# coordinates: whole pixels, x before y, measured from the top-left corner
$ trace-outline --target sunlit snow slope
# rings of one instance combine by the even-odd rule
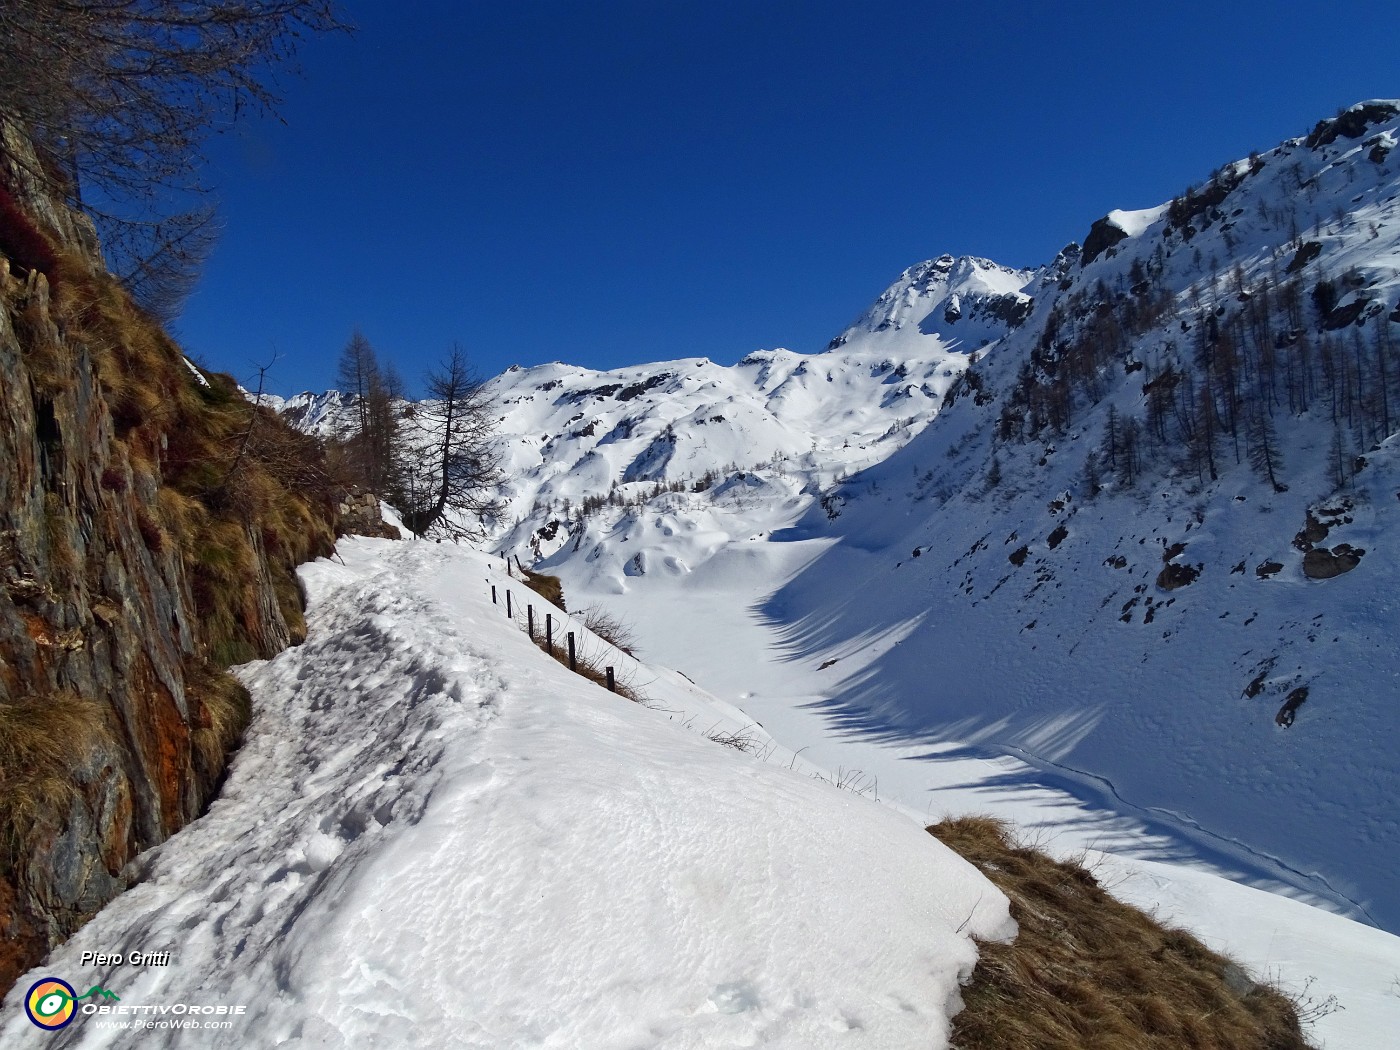
[[[804,355],[785,350],[755,351],[731,367],[693,358],[599,373],[558,363],[509,371],[491,383],[501,409],[500,440],[506,454],[508,515],[520,523],[495,537],[499,544],[547,557],[566,544],[611,560],[608,544],[596,542],[628,528],[629,510],[666,488],[692,493],[694,534],[686,544],[653,544],[635,534],[623,560],[628,574],[688,571],[736,527],[729,512],[732,504],[814,497],[849,473],[883,460],[925,426],[972,355],[985,351],[1024,320],[1031,300],[1018,290],[1032,279],[1032,272],[1008,270],[983,260],[945,257],[908,270],[876,305],[822,354]]]
[[[514,586],[497,561],[449,544],[342,541],[341,557],[302,569],[311,599],[308,642],[243,672],[257,704],[251,731],[211,812],[141,859],[141,879],[14,988],[0,1017],[0,1044],[69,1046],[590,1048],[941,1047],[976,953],[970,937],[1007,938],[1014,930],[1001,892],[907,817],[810,775],[793,755],[766,747],[768,762],[707,740],[704,732],[740,728],[732,712],[676,675],[651,672],[613,652],[607,658],[665,708],[646,709],[590,684],[543,655],[489,597]],[[97,984],[120,997],[54,1036],[33,1029],[20,1002],[41,975],[61,976],[81,992]],[[175,1004],[244,1006],[227,1031],[115,1028],[109,1022],[204,1021],[204,1016],[158,1010]],[[167,966],[84,965],[81,953],[170,952]],[[586,652],[601,654],[601,642],[582,636]]]
[[[1224,169],[1213,182],[1172,207],[1104,219],[1080,256],[1067,256],[1040,280],[1033,318],[961,383],[955,403],[900,452],[840,488],[837,521],[814,509],[793,533],[838,541],[767,604],[799,660],[822,661],[838,651],[851,657],[831,690],[828,712],[858,734],[939,738],[1022,758],[1126,808],[1175,824],[1210,850],[1254,858],[1347,914],[1400,931],[1400,754],[1392,743],[1400,732],[1400,383],[1400,158],[1390,152],[1400,128],[1396,105],[1377,102],[1320,125],[1312,135]],[[903,643],[861,656],[858,641],[899,626]]]

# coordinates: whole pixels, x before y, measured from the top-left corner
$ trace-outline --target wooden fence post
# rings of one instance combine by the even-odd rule
[[[497,604],[497,590],[495,585],[491,585],[491,590],[492,600],[493,604]]]
[[[553,626],[552,617],[552,613],[547,613],[545,620],[545,629],[547,648],[548,653],[553,656],[552,643]]]
[[[567,638],[568,642],[569,662],[570,670],[576,672],[577,666],[575,648],[575,636],[574,632],[568,632]]]
[[[532,642],[535,640],[535,625],[533,607],[532,605],[527,605],[527,619],[529,636]]]
[[[511,590],[507,589],[506,594],[506,609],[507,617],[513,619],[512,598]]]
[[[614,668],[611,666],[607,666],[606,671],[607,687],[609,691],[616,692]]]

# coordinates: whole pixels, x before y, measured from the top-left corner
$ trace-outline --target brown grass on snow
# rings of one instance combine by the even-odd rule
[[[576,634],[574,672],[602,687],[607,688],[606,668],[610,662],[605,652],[587,644],[589,634],[628,656],[635,656],[635,642],[626,623],[597,606],[591,606],[576,614],[588,633],[580,637]],[[532,572],[518,564],[512,569],[508,561],[506,566],[513,576],[518,574],[525,584],[560,610],[566,610],[561,580],[558,576]],[[567,616],[555,629],[551,647],[547,646],[543,620],[537,621],[534,640],[537,646],[564,666],[569,667],[567,635],[569,621]],[[644,705],[651,702],[626,676],[615,674],[613,691],[618,695]],[[515,605],[514,620],[523,627],[523,606]]]
[[[1164,927],[1148,915],[1109,896],[1086,869],[1013,844],[1005,825],[988,817],[948,820],[927,830],[973,863],[1008,896],[1020,932],[1011,944],[979,942],[980,961],[962,993],[965,1007],[954,1019],[952,1046],[963,1050],[1307,1050],[1293,1003],[1276,989],[1252,982],[1243,970],[1184,931]]]
[[[586,638],[580,638],[576,636],[576,665],[574,669],[576,673],[602,687],[607,688],[606,659],[602,654],[591,651],[586,645]],[[535,641],[539,648],[548,652],[558,662],[567,667],[569,663],[567,639],[568,628],[566,619],[557,631],[553,640],[552,650],[547,649],[543,628],[537,624]],[[621,675],[615,674],[613,691],[618,695],[637,703],[647,704],[649,699]]]
[[[560,576],[530,571],[519,564],[517,558],[517,566],[513,569],[507,560],[507,572],[518,573],[523,583],[547,601],[561,610],[567,611],[564,599]]]
[[[580,610],[578,614],[584,625],[592,634],[629,656],[636,659],[638,646],[632,626],[621,618],[599,605],[592,605]]]

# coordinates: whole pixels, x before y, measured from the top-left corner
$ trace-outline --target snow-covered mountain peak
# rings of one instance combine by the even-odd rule
[[[1026,290],[1039,271],[1014,269],[979,257],[944,254],[907,268],[858,320],[829,345],[829,351],[853,344],[868,344],[870,335],[883,336],[882,342],[913,346],[934,341],[946,348],[967,353],[989,345],[1023,323],[1031,310],[1031,297]],[[892,340],[887,333],[902,333]]]
[[[306,391],[285,398],[271,393],[256,394],[246,390],[242,391],[248,399],[278,413],[290,424],[302,432],[324,438],[337,436],[341,428],[343,418],[351,411],[354,399],[351,395],[332,389],[319,394]]]

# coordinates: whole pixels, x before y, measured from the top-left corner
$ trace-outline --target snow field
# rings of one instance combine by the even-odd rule
[[[976,961],[970,937],[1008,938],[1014,931],[1003,895],[912,821],[863,797],[718,745],[685,726],[731,725],[733,712],[672,674],[655,675],[647,691],[685,718],[622,701],[545,658],[490,600],[488,580],[509,585],[498,561],[449,545],[353,539],[340,545],[346,564],[325,560],[302,569],[311,598],[308,642],[243,672],[257,707],[249,736],[211,813],[141,859],[142,882],[115,901],[45,962],[42,973],[113,989],[124,1003],[215,1002],[247,1005],[228,1032],[106,1030],[84,1016],[51,1041],[54,1046],[523,1047],[596,1048],[943,1047],[960,982]],[[168,968],[80,967],[82,951],[172,951]],[[38,970],[11,993],[0,1031],[5,1046],[33,1038],[18,1002]]]
[[[1092,779],[1058,774],[1052,765],[1028,764],[1033,755],[1001,753],[993,746],[970,746],[931,734],[880,730],[877,724],[842,718],[832,700],[854,685],[874,696],[891,655],[914,647],[927,658],[897,683],[899,690],[929,694],[966,675],[988,674],[979,655],[986,648],[950,628],[894,617],[882,631],[868,612],[878,604],[851,575],[826,580],[832,608],[844,599],[868,625],[865,634],[845,636],[842,645],[817,651],[793,643],[787,625],[800,621],[800,605],[785,606],[784,579],[799,578],[833,548],[825,538],[783,542],[735,543],[686,578],[646,577],[621,598],[606,598],[607,583],[579,561],[561,567],[570,600],[589,600],[595,592],[634,624],[644,653],[682,670],[756,722],[804,760],[840,773],[870,796],[924,824],[962,815],[988,814],[1008,821],[1032,844],[1062,859],[1080,860],[1113,895],[1171,925],[1181,925],[1253,974],[1318,1007],[1334,997],[1335,1010],[1317,1018],[1307,1035],[1322,1050],[1391,1050],[1400,1024],[1400,938],[1322,909],[1345,907],[1315,878],[1303,878],[1268,858],[1181,823],[1173,814],[1125,805]],[[1047,748],[1070,747],[1095,733],[1102,714],[1069,712],[1039,720],[1037,740]],[[998,660],[1014,657],[1012,642],[1001,640]]]

